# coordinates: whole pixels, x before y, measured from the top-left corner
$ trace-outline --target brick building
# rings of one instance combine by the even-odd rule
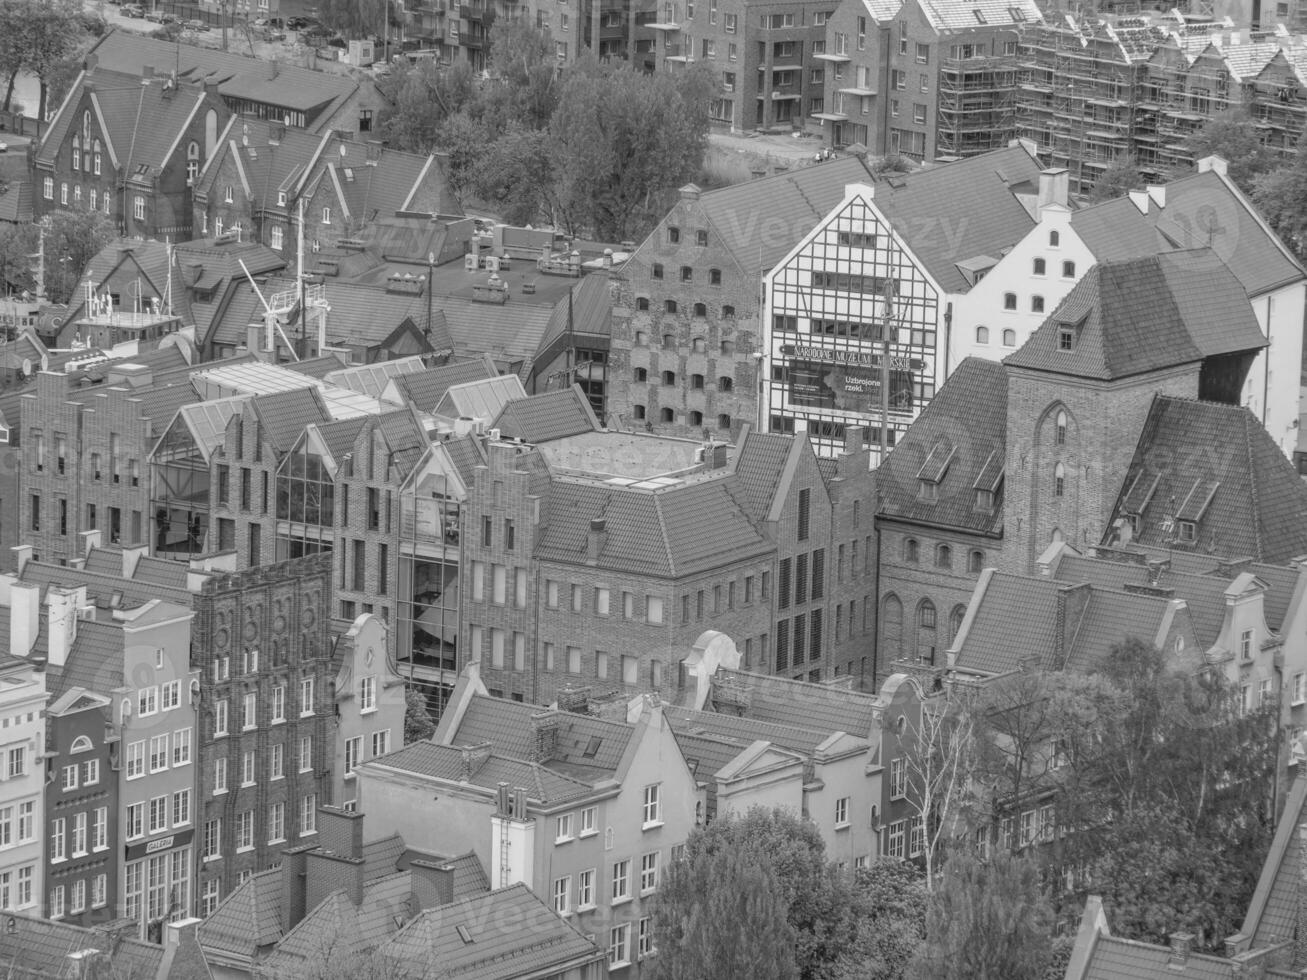
[[[137,237],[186,239],[191,237],[191,183],[216,149],[218,133],[231,113],[213,88],[183,83],[171,77],[157,76],[147,67],[145,77],[93,67],[80,74],[35,151],[36,214],[40,216],[57,210],[99,210],[109,216],[122,234]]]
[[[871,625],[859,612],[875,594],[875,578],[865,563],[842,565],[846,549],[869,547],[871,483],[866,452],[859,445],[831,464],[819,463],[806,438],[749,433],[739,447],[614,432],[585,432],[531,444],[491,440],[486,466],[478,468],[465,505],[463,662],[480,661],[486,685],[498,695],[532,701],[551,700],[562,687],[584,683],[608,691],[664,690],[675,685],[673,651],[689,648],[710,627],[732,637],[742,651],[746,668],[809,680],[864,673]]]
[[[0,711],[8,726],[0,743],[7,778],[0,785],[0,826],[7,846],[0,854],[0,905],[16,911],[42,914],[44,897],[45,853],[44,768],[38,764],[39,753],[43,751],[48,723],[45,714],[49,701],[45,673],[27,658],[39,655],[35,618],[40,615],[36,597],[18,597],[24,609],[33,611],[28,618],[9,610],[10,648],[4,666]]]
[[[200,831],[197,891],[201,915],[211,913],[221,898],[254,872],[268,867],[288,842],[302,842],[316,833],[317,809],[332,793],[332,759],[335,741],[335,702],[332,686],[338,673],[329,628],[331,567],[328,559],[313,556],[209,579],[195,597],[194,666],[202,680],[198,708],[201,750],[196,824]]]

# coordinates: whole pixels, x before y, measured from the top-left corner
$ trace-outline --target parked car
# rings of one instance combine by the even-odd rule
[[[144,17],[147,21],[161,24],[166,22],[166,18],[168,15],[161,11],[156,10],[152,10],[145,13]]]
[[[198,32],[206,32],[210,30],[209,24],[199,19],[191,19],[184,22],[184,25],[187,29]]]
[[[121,11],[124,16],[137,18],[141,18],[145,16],[144,8],[138,4],[122,4]]]
[[[291,30],[302,31],[307,30],[313,27],[319,26],[319,22],[310,17],[300,16],[288,18],[286,22],[286,27]]]
[[[286,35],[284,32],[268,30],[263,35],[265,41],[269,43],[276,43],[286,41]]]

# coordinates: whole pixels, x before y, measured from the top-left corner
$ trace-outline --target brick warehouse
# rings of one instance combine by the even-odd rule
[[[330,555],[271,565],[209,580],[195,598],[193,665],[201,675],[198,831],[202,832],[198,894],[205,915],[244,878],[277,862],[282,850],[316,834],[316,807],[330,801],[335,730],[332,684],[336,676],[328,616],[331,593]]]
[[[562,689],[583,686],[607,693],[674,687],[681,653],[709,628],[734,639],[748,669],[813,681],[852,675],[870,686],[873,616],[863,614],[875,593],[874,566],[844,557],[870,546],[873,478],[862,446],[834,460],[818,461],[806,437],[745,432],[739,447],[617,432],[593,432],[532,444],[491,441],[486,465],[478,468],[465,505],[463,661],[479,659],[487,687],[500,696],[547,703]]]

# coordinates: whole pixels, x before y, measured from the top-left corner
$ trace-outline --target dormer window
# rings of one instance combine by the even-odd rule
[[[938,483],[924,479],[919,481],[918,501],[933,503],[938,500],[938,491],[939,487]]]
[[[1191,544],[1197,541],[1196,527],[1196,522],[1192,521],[1182,520],[1178,522],[1178,529],[1177,533],[1178,539],[1181,543]]]
[[[228,204],[233,203],[234,197],[234,187],[231,185],[226,185],[224,193],[224,202]]]
[[[1058,350],[1063,351],[1070,351],[1074,349],[1075,339],[1075,333],[1074,328],[1069,325],[1063,325],[1059,327],[1058,338]]]
[[[994,495],[992,491],[985,489],[976,489],[974,494],[973,509],[979,512],[988,513],[992,512],[994,504]]]
[[[279,190],[277,193],[277,202],[279,206],[285,206],[287,202],[287,196],[285,190]]]

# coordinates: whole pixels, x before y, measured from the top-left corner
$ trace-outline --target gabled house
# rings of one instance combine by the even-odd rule
[[[192,184],[205,162],[217,149],[217,135],[231,113],[211,86],[184,83],[168,75],[139,75],[92,67],[79,74],[36,149],[33,163],[37,192],[35,207],[37,217],[59,210],[98,210],[109,216],[123,236],[180,240],[191,238]]]

